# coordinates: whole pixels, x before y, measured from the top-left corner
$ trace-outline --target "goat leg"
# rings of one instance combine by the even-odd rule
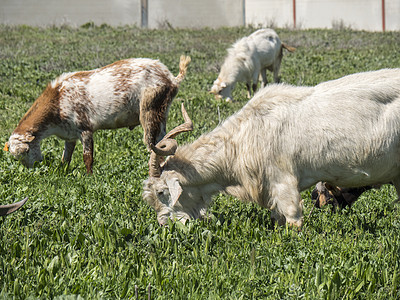
[[[90,131],[83,131],[81,135],[81,139],[83,146],[83,158],[87,171],[88,174],[92,174],[93,160],[93,133]]]
[[[250,100],[251,96],[251,88],[250,83],[246,83],[247,91],[247,96]]]
[[[261,70],[262,82],[262,86],[260,87],[264,88],[267,84],[268,82],[266,74],[266,68],[264,68]]]
[[[253,97],[256,92],[257,90],[258,83],[253,83],[252,85]]]
[[[62,157],[62,163],[67,163],[69,164],[71,160],[72,156],[73,153],[75,148],[76,142],[77,141],[65,141],[65,145]]]

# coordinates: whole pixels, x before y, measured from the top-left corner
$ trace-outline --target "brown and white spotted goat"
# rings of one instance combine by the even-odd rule
[[[42,160],[40,141],[49,136],[54,135],[66,141],[62,158],[62,162],[70,162],[75,146],[76,140],[80,139],[83,145],[83,158],[88,173],[92,173],[93,157],[93,133],[100,129],[113,129],[125,127],[132,129],[140,124],[144,130],[144,141],[148,148],[150,144],[155,144],[164,137],[168,112],[170,105],[177,93],[180,83],[184,78],[191,57],[181,56],[179,67],[179,75],[175,78],[163,63],[156,60],[142,58],[121,60],[107,66],[93,70],[68,73],[63,74],[50,83],[20,121],[4,148],[28,167],[32,167],[34,162]]]

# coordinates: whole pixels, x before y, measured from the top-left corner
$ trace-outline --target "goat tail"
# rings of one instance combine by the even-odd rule
[[[292,47],[284,43],[280,44],[283,46],[281,47],[289,51],[289,52],[293,52],[297,49],[294,47]]]
[[[179,85],[180,83],[185,77],[189,63],[191,62],[191,58],[188,56],[182,55],[180,58],[179,69],[179,73],[177,77],[175,79],[177,84]]]

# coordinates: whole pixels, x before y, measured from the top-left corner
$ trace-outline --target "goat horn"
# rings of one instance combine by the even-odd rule
[[[18,202],[12,204],[4,205],[0,205],[0,216],[8,215],[9,214],[17,210],[25,204],[25,203],[28,199],[28,197],[26,197],[26,198]]]
[[[172,139],[163,139],[155,146],[152,144],[150,144],[150,148],[152,149],[149,162],[149,175],[152,177],[160,177],[161,175],[161,171],[160,160],[162,156],[166,156],[174,154],[178,146],[176,140]]]
[[[158,155],[160,156],[164,156],[173,155],[175,152],[178,146],[176,140],[172,139],[163,139],[155,146],[152,144],[150,144],[150,148]]]
[[[182,102],[181,110],[185,123],[182,124],[176,127],[167,133],[162,140],[155,145],[155,146],[151,144],[150,147],[152,149],[149,162],[149,175],[152,177],[161,177],[161,171],[160,160],[161,156],[166,156],[174,154],[178,146],[177,142],[174,139],[177,135],[183,132],[192,131],[193,129],[193,124]]]
[[[161,176],[160,155],[159,157],[154,151],[151,151],[149,163],[149,176],[152,177],[157,177],[157,178]]]
[[[185,109],[184,105],[182,102],[181,109],[182,113],[185,123],[182,124],[176,127],[167,133],[162,140],[171,139],[175,138],[177,135],[183,132],[192,131],[193,129],[193,124],[186,110]]]

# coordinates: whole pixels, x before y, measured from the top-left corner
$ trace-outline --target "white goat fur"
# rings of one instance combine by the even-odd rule
[[[282,84],[272,85],[263,89],[239,111],[211,132],[202,136],[191,144],[179,147],[174,155],[166,161],[160,178],[151,177],[144,182],[143,198],[157,211],[159,224],[165,224],[168,218],[176,218],[184,222],[188,219],[200,217],[205,211],[214,193],[225,192],[246,201],[254,202],[271,210],[271,215],[279,224],[286,223],[302,226],[302,209],[300,192],[321,180],[337,186],[353,187],[392,182],[400,193],[400,69],[384,69],[384,70],[355,74],[320,84],[314,87],[296,87]]]
[[[43,160],[40,149],[40,141],[51,135],[55,135],[65,140],[65,147],[62,161],[69,162],[75,147],[76,140],[81,139],[84,150],[84,160],[88,173],[92,172],[93,156],[93,132],[100,129],[114,129],[124,127],[132,128],[140,124],[144,129],[144,140],[147,145],[157,142],[164,136],[169,106],[178,91],[179,83],[183,80],[190,58],[182,56],[180,62],[180,73],[176,78],[171,74],[167,67],[157,60],[141,58],[122,60],[101,68],[89,71],[72,72],[63,74],[50,83],[21,120],[6,145],[12,155],[21,160],[24,165],[32,167],[35,161]]]
[[[279,82],[279,73],[282,57],[282,47],[292,52],[294,51],[294,48],[288,46],[281,42],[276,32],[271,29],[259,29],[250,35],[235,42],[228,50],[228,54],[221,68],[221,70],[211,89],[211,93],[215,94],[217,98],[224,98],[228,101],[232,101],[232,92],[237,82],[246,82],[249,99],[251,94],[251,86],[254,93],[256,90],[260,73],[261,73],[263,86],[267,84],[266,70],[273,72],[274,82]]]

